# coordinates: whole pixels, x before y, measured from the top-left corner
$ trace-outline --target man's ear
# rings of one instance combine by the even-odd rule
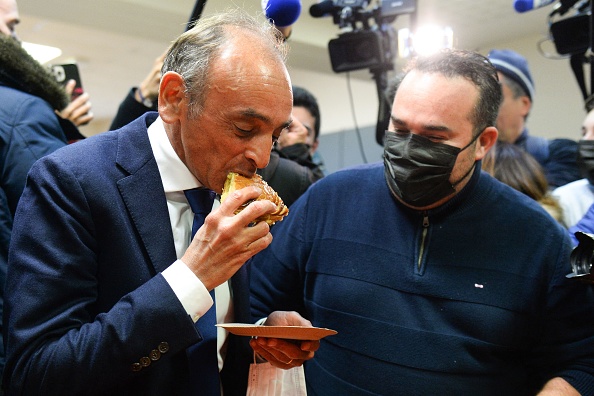
[[[183,77],[175,72],[169,71],[162,76],[159,90],[158,103],[158,108],[160,116],[165,123],[172,123],[186,115],[181,113],[186,112],[187,106],[183,105],[186,101],[185,84]]]
[[[522,115],[526,118],[530,112],[531,110],[532,102],[528,96],[521,96],[519,99],[521,103],[522,109]]]
[[[477,148],[475,155],[475,161],[481,160],[496,142],[497,141],[498,133],[497,129],[494,127],[487,127],[482,133],[478,140],[479,145]]]

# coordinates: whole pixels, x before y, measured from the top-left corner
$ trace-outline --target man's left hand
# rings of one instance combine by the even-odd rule
[[[310,340],[302,341],[273,338],[258,337],[249,341],[255,353],[266,360],[273,366],[284,369],[288,369],[302,365],[305,361],[314,357],[315,352],[320,347],[320,340]],[[269,315],[264,325],[277,326],[300,326],[313,327],[310,321],[304,318],[296,312],[275,311]]]

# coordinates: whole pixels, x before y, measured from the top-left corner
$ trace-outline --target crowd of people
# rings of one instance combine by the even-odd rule
[[[568,278],[576,231],[594,232],[594,109],[585,117],[580,140],[544,138],[529,134],[526,124],[536,92],[526,59],[514,51],[494,49],[486,55],[457,48],[412,58],[389,89],[391,108],[382,161],[348,168],[326,175],[317,155],[322,116],[317,99],[308,89],[294,84],[286,65],[286,36],[271,23],[235,9],[200,19],[156,58],[145,78],[127,92],[108,131],[86,139],[76,127],[93,121],[89,93],[72,99],[72,81],[63,87],[21,48],[14,29],[20,20],[15,0],[0,0],[0,281],[3,342],[0,346],[1,392],[10,395],[228,395],[263,394],[282,381],[297,386],[285,373],[301,373],[310,395],[593,395],[594,387],[594,286]],[[229,172],[262,176],[289,207],[289,216],[273,226],[253,220],[278,209],[254,187],[240,188],[223,201],[219,198]],[[338,332],[325,338],[244,337],[214,325],[234,322],[264,326],[324,327]],[[272,382],[253,380],[258,367],[265,367]]]

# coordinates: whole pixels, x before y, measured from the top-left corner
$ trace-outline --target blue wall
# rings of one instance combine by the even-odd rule
[[[360,129],[361,140],[360,141],[355,130],[337,133],[327,134],[320,135],[320,142],[317,151],[323,159],[325,167],[325,174],[329,174],[346,167],[366,163],[376,162],[382,160],[383,148],[376,142],[375,135],[375,126]]]

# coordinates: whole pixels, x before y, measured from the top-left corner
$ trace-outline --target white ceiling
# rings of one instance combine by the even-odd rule
[[[22,22],[16,29],[21,40],[60,47],[64,54],[57,62],[73,59],[79,63],[84,87],[91,95],[95,117],[94,124],[102,128],[109,123],[129,87],[137,85],[150,69],[154,59],[163,52],[171,41],[182,32],[195,4],[194,0],[17,0]],[[548,31],[547,16],[552,6],[521,14],[514,11],[513,0],[417,0],[417,24],[432,23],[453,28],[456,47],[483,51],[495,44],[537,34],[546,35]],[[302,0],[302,13],[294,26],[290,42],[289,67],[310,71],[332,74],[327,47],[328,40],[338,36],[339,29],[330,18],[312,18],[308,10],[317,0]],[[234,6],[239,6],[254,14],[261,13],[261,0],[208,0],[202,16]],[[401,15],[395,21],[395,27],[408,27],[410,23],[409,15]]]

